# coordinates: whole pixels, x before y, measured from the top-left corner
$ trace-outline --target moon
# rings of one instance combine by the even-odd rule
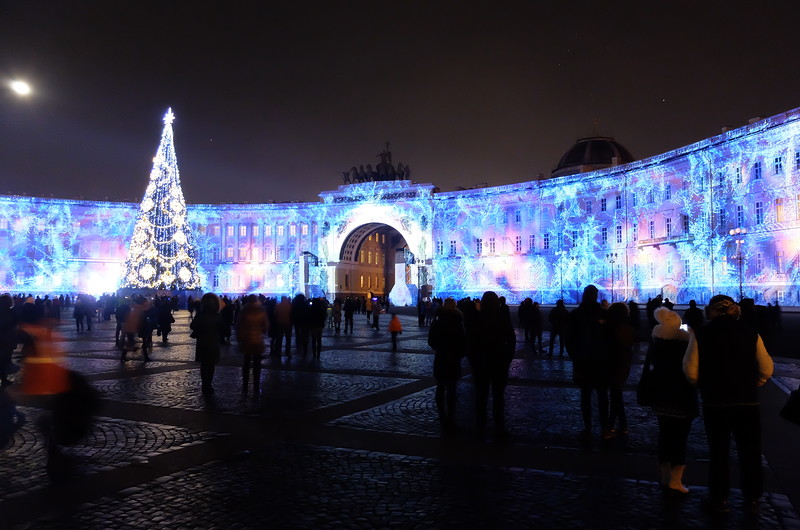
[[[27,82],[20,80],[14,80],[9,83],[9,87],[17,94],[21,96],[25,96],[30,95],[32,91],[31,86]]]

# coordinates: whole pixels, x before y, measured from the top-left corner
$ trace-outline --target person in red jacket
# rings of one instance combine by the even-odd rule
[[[396,314],[393,314],[388,327],[388,331],[391,333],[392,341],[392,350],[395,351],[397,350],[397,341],[398,335],[402,333],[402,324]]]

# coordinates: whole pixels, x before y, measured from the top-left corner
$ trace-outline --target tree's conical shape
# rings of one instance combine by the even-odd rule
[[[187,218],[187,211],[181,187],[174,145],[172,124],[174,117],[170,108],[164,116],[164,126],[159,147],[155,156],[149,182],[142,201],[131,241],[122,284],[122,288],[147,289],[193,290],[201,287],[197,267],[196,252]]]

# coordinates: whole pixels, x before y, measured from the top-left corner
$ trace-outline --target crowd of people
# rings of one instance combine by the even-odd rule
[[[762,491],[760,411],[757,389],[771,377],[773,365],[767,348],[780,322],[775,323],[777,304],[765,310],[746,298],[738,303],[724,295],[713,296],[703,312],[693,300],[681,316],[670,302],[657,296],[645,305],[647,320],[641,320],[636,302],[610,304],[598,299],[599,290],[592,285],[585,287],[580,305],[570,311],[560,299],[548,316],[550,331],[549,349],[545,349],[543,338],[543,314],[539,304],[527,298],[517,310],[518,327],[533,354],[553,356],[557,341],[560,358],[567,354],[572,363],[573,382],[579,390],[579,407],[583,425],[578,437],[585,443],[593,436],[593,417],[598,419],[600,437],[605,440],[629,434],[623,390],[629,379],[642,323],[647,322],[645,369],[651,389],[646,403],[658,420],[658,457],[661,486],[670,494],[685,495],[689,489],[682,483],[687,459],[687,442],[692,423],[701,413],[710,449],[709,508],[718,512],[726,512],[730,483],[727,458],[733,436],[740,460],[742,489],[747,509],[757,510]],[[380,316],[387,309],[378,297],[335,299],[296,297],[269,298],[258,294],[234,299],[206,292],[200,299],[188,298],[191,336],[196,342],[195,359],[200,365],[202,394],[214,394],[214,373],[224,345],[235,342],[242,357],[242,397],[259,395],[262,356],[321,355],[323,330],[328,327],[333,335],[353,333],[354,313],[366,314],[369,327],[379,329]],[[434,352],[435,402],[443,435],[456,433],[457,389],[466,357],[474,385],[474,419],[477,436],[483,440],[489,425],[489,402],[495,440],[508,438],[505,414],[505,393],[511,364],[518,347],[510,308],[504,298],[489,290],[479,299],[426,299],[419,304],[419,327],[428,326],[428,343]],[[0,372],[3,387],[12,384],[12,352],[22,343],[25,356],[52,360],[56,357],[49,339],[62,312],[71,307],[77,333],[91,330],[91,321],[116,318],[115,340],[123,362],[139,348],[146,363],[152,356],[153,332],[167,345],[178,303],[175,297],[63,297],[0,296],[0,301]],[[45,381],[26,376],[27,393],[54,396],[65,394],[65,389],[85,387],[77,375],[66,371]],[[387,327],[395,352],[403,324],[394,314]],[[15,412],[10,420],[21,426],[25,417]]]

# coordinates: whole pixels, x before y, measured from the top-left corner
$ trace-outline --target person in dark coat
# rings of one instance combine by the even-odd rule
[[[463,314],[457,308],[455,300],[451,298],[447,298],[435,317],[429,331],[428,344],[434,351],[433,373],[436,381],[435,401],[443,434],[449,434],[455,431],[455,414],[457,398],[457,383],[461,376],[461,360],[465,355],[467,342]]]
[[[220,331],[222,327],[222,320],[220,316],[220,301],[216,294],[207,293],[202,296],[200,310],[190,324],[190,328],[193,332],[192,337],[196,339],[195,361],[200,362],[200,368],[202,387],[202,392],[207,395],[215,393],[212,383],[216,365],[220,359]]]
[[[165,297],[160,300],[158,304],[158,328],[160,332],[162,340],[162,344],[168,344],[168,336],[172,329],[172,325],[175,321],[172,311],[172,306],[169,299]]]
[[[689,339],[689,332],[681,329],[681,317],[663,306],[654,310],[654,317],[658,323],[652,330],[652,340],[647,354],[646,365],[652,365],[652,380],[656,387],[653,393],[655,397],[652,407],[657,417],[659,429],[658,440],[658,457],[661,470],[660,484],[669,491],[683,494],[688,493],[688,489],[682,482],[686,461],[686,446],[692,422],[699,412],[698,407],[697,391],[686,379],[683,372],[682,363]]]
[[[532,345],[534,352],[537,352],[536,344],[538,340],[538,353],[543,355],[545,351],[543,347],[543,318],[540,306],[538,302],[533,302],[530,311],[530,325]]]
[[[703,417],[709,448],[709,498],[706,506],[713,512],[729,511],[727,500],[730,486],[729,455],[731,435],[735,438],[739,461],[741,490],[746,510],[754,514],[758,511],[760,498],[763,493],[763,471],[761,459],[761,421],[758,390],[773,374],[773,362],[756,330],[738,321],[741,311],[733,299],[725,295],[715,295],[706,307],[707,325],[691,335],[683,363],[687,379],[698,384],[703,405]]]
[[[531,342],[531,313],[533,302],[531,298],[525,298],[520,304],[518,308],[517,313],[519,328],[523,329],[525,343],[527,344]]]
[[[683,320],[689,327],[696,331],[702,328],[705,322],[705,318],[701,309],[697,307],[697,304],[695,300],[689,300],[689,307],[684,311]]]
[[[564,357],[565,341],[565,332],[567,328],[569,313],[562,299],[560,299],[556,302],[556,306],[551,311],[548,317],[550,325],[549,354],[552,358],[556,336],[559,340],[559,356]]]
[[[475,383],[476,401],[476,415],[478,435],[481,439],[485,434],[489,393],[491,388],[493,405],[492,416],[496,437],[501,440],[507,437],[505,418],[505,389],[508,378],[508,372],[516,347],[516,336],[509,312],[502,309],[499,297],[493,291],[487,291],[482,296],[479,310],[472,313],[466,324],[468,343],[468,357],[472,370]]]
[[[311,301],[308,317],[310,333],[312,358],[321,358],[322,336],[327,317],[327,300],[323,298],[314,298]]]
[[[4,387],[12,383],[8,378],[9,369],[12,367],[12,359],[13,351],[16,349],[19,320],[18,314],[13,308],[14,304],[13,299],[9,294],[3,294],[0,298],[0,384]]]
[[[613,437],[608,421],[608,351],[606,339],[607,333],[607,315],[598,301],[598,288],[589,284],[584,290],[580,305],[570,313],[567,332],[567,352],[573,362],[573,381],[580,389],[580,406],[584,427],[580,434],[581,440],[587,443],[591,437],[592,429],[591,411],[592,390],[596,391],[598,403],[598,414],[601,426],[601,433],[604,440]]]
[[[608,309],[608,351],[609,373],[609,394],[610,402],[609,427],[612,433],[626,435],[628,434],[628,425],[623,396],[623,388],[629,377],[631,368],[635,338],[634,328],[631,324],[627,305],[622,302],[615,302]]]

